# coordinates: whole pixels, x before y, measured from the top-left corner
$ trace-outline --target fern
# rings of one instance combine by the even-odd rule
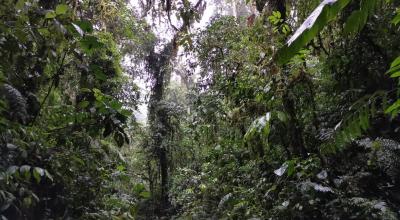
[[[391,78],[398,78],[400,83],[400,56],[399,56],[392,62],[390,68],[387,72],[387,74],[389,74]],[[396,117],[400,112],[400,99],[397,100],[397,101],[393,103],[390,107],[388,107],[385,111],[386,114],[390,114],[392,117]]]
[[[370,128],[370,119],[374,117],[379,113],[382,113],[386,107],[388,92],[384,91],[377,91],[371,95],[367,95],[357,101],[349,108],[350,114],[348,115],[336,125],[330,139],[326,143],[322,145],[322,152],[326,154],[333,153],[337,152],[338,150],[342,150],[344,146],[349,143],[360,137],[366,131]]]
[[[372,200],[367,198],[357,197],[351,197],[353,198],[345,199],[344,201],[346,205],[346,202],[349,208],[350,206],[353,210],[358,208],[358,209],[362,210],[361,213],[365,216],[374,216],[376,217],[371,219],[382,219],[393,220],[397,219],[397,217],[396,212],[391,209],[390,208],[387,204],[386,202],[378,200]]]
[[[394,91],[378,91],[373,94],[362,98],[352,105],[349,110],[354,112],[346,118],[340,122],[338,124],[335,128],[333,134],[333,141],[327,143],[323,145],[322,149],[323,153],[333,153],[341,149],[348,143],[360,137],[370,126],[370,118],[374,117],[379,112],[382,112],[392,117],[396,117],[400,112],[400,99],[398,99],[388,107],[386,105],[388,102],[388,94]],[[397,57],[392,63],[389,70],[386,72],[393,78],[400,78],[400,57]],[[380,111],[376,109],[380,107]]]

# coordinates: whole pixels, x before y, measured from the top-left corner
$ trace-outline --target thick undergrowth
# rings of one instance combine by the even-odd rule
[[[303,0],[199,1],[51,0],[4,0],[0,6],[0,161],[0,219],[254,219],[400,219],[400,117],[399,81],[400,73],[400,2],[396,0]]]

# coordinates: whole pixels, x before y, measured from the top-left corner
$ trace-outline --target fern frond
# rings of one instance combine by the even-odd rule
[[[349,108],[350,114],[346,116],[343,120],[338,123],[335,127],[331,137],[326,143],[322,145],[321,151],[326,154],[333,153],[341,150],[349,143],[360,137],[365,132],[370,128],[370,119],[374,117],[379,113],[383,112],[386,107],[388,92],[386,91],[377,91],[371,95],[367,95],[357,101]]]

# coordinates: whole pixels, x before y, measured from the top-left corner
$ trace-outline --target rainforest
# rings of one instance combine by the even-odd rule
[[[0,0],[0,220],[206,220],[320,220],[324,219],[395,220],[400,218],[400,0]]]

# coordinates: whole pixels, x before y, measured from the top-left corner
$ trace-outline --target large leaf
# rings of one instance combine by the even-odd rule
[[[91,23],[92,22],[90,22],[86,20],[79,20],[81,21],[76,21],[75,24],[79,26],[85,33],[92,33],[93,31],[93,27]]]
[[[57,15],[61,15],[65,14],[68,10],[69,6],[68,8],[68,5],[62,4],[60,4],[56,6],[56,13]]]
[[[352,13],[347,20],[345,24],[344,33],[347,34],[355,34],[359,32],[364,27],[367,22],[369,15],[370,17],[375,10],[378,2],[377,0],[363,0],[365,1],[361,1],[361,5],[360,10],[357,10]]]
[[[270,128],[271,113],[269,112],[265,115],[255,120],[251,125],[244,136],[244,140],[246,141],[252,138],[253,138],[254,135],[259,134],[267,138],[269,136]]]
[[[34,167],[33,172],[33,176],[37,183],[38,183],[42,180],[41,179],[45,174],[45,173],[44,169],[38,167]]]
[[[90,69],[94,74],[96,78],[97,79],[101,81],[106,81],[107,79],[107,75],[103,72],[101,67],[97,65],[93,64],[91,66],[90,64]]]
[[[396,58],[391,64],[390,68],[386,73],[390,75],[390,77],[395,78],[396,78],[400,77],[400,56]]]
[[[93,36],[85,36],[80,42],[81,48],[87,53],[91,53],[96,49],[100,48],[104,45],[102,43],[97,40],[99,39]]]
[[[278,176],[282,176],[286,171],[288,167],[288,163],[284,163],[280,168],[275,170],[274,173]]]
[[[398,66],[400,66],[400,56],[396,58],[391,64],[390,68],[394,68]]]
[[[287,44],[278,52],[277,56],[277,60],[279,64],[284,64],[288,62],[299,50],[310,42],[328,23],[334,19],[337,15],[351,0],[324,0],[311,14],[287,42]]]
[[[71,24],[72,26],[74,31],[80,35],[82,37],[84,34],[84,32],[81,28],[81,27],[76,24],[72,23]]]
[[[400,23],[400,10],[398,10],[397,14],[393,20],[391,22],[395,25],[396,25]]]
[[[45,14],[45,18],[47,19],[51,19],[56,17],[56,13],[53,11],[49,11]]]

